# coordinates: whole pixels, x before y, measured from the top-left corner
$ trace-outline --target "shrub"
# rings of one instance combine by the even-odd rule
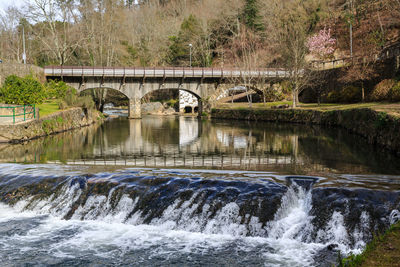
[[[400,101],[400,81],[392,87],[389,93],[390,102],[391,101],[396,102]]]
[[[327,102],[334,103],[350,103],[359,102],[361,99],[361,90],[359,87],[353,86],[344,86],[340,91],[336,90],[329,92],[326,98]]]
[[[59,109],[62,110],[69,108],[68,107],[67,103],[63,100],[59,100],[58,103]]]
[[[95,106],[95,104],[91,96],[85,95],[87,96],[84,96],[78,97],[78,100],[76,104],[77,106],[88,109],[93,109]]]
[[[327,96],[326,98],[327,102],[332,103],[342,102],[340,100],[340,92],[336,90],[333,91],[330,91]]]
[[[49,98],[56,98],[60,99],[64,98],[69,90],[72,90],[70,86],[68,86],[65,82],[61,81],[51,80],[45,83],[45,87],[48,99]]]
[[[6,78],[4,83],[0,90],[0,100],[7,104],[41,104],[46,97],[46,93],[42,84],[36,79],[33,76],[29,75],[23,78],[21,78],[15,75],[11,75]]]
[[[88,109],[92,109],[95,107],[95,103],[90,95],[78,96],[77,91],[73,88],[68,88],[68,89],[65,96],[62,100],[60,100],[58,104],[60,109],[64,109],[68,107],[80,107]]]
[[[340,95],[341,102],[346,103],[350,103],[359,102],[361,99],[361,88],[353,86],[346,86],[341,90]]]
[[[378,101],[389,100],[392,87],[396,85],[396,81],[391,79],[385,79],[376,85],[369,96],[369,100],[374,101]]]
[[[171,99],[166,102],[166,104],[170,107],[171,107],[175,110],[179,110],[179,100],[175,99]]]
[[[72,88],[69,88],[66,93],[65,97],[63,99],[67,105],[73,107],[71,106],[76,106],[76,105],[78,101],[78,96],[76,90]]]

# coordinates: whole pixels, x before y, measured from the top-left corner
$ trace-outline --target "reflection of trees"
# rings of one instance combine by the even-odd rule
[[[120,144],[124,142],[129,139],[130,133],[129,125],[126,118],[122,118],[118,119],[114,119],[111,123],[105,123],[100,126],[95,134],[88,136],[93,144],[93,151],[91,152],[94,156],[117,155],[121,152],[120,148]]]
[[[92,152],[94,146],[92,137],[96,136],[97,129],[100,125],[96,124],[90,127],[86,127],[72,131],[49,136],[33,140],[23,144],[4,144],[0,146],[0,158],[2,161],[13,162],[13,161],[20,162],[45,162],[48,160],[58,160],[65,161],[72,158],[82,158],[84,155]]]
[[[179,143],[179,117],[173,116],[159,117],[161,116],[148,116],[141,120],[141,132],[143,139],[151,143],[156,144],[160,146],[169,145],[169,144],[178,145]]]
[[[210,134],[201,136],[202,140],[203,150],[211,151],[216,153],[253,154],[288,155],[294,155],[297,153],[296,148],[296,139],[298,135],[296,132],[290,131],[290,127],[285,127],[273,124],[265,124],[265,127],[260,127],[244,122],[239,122],[235,121],[232,126],[232,122],[227,123],[223,122],[218,122],[218,126],[214,124],[210,125],[208,132]]]
[[[352,172],[352,170],[367,171],[372,171],[378,173],[400,173],[396,166],[400,166],[400,159],[388,153],[381,153],[373,146],[367,143],[364,139],[340,129],[324,129],[319,127],[314,129],[313,134],[299,138],[299,149],[308,162],[318,163],[332,169],[338,169],[345,171]]]
[[[147,116],[140,120],[115,119],[103,124],[99,124],[31,141],[25,144],[6,144],[0,145],[0,160],[10,162],[42,162],[58,160],[63,161],[78,159],[83,159],[125,157],[135,157],[140,158],[144,155],[166,155],[167,159],[174,155],[181,157],[185,156],[190,159],[194,156],[214,156],[216,162],[220,162],[221,155],[227,158],[231,157],[243,159],[248,161],[251,157],[253,163],[261,157],[272,163],[269,167],[278,168],[285,166],[291,170],[300,166],[300,170],[304,173],[315,171],[317,166],[321,172],[325,168],[334,169],[350,173],[365,171],[370,171],[382,173],[398,173],[395,167],[400,165],[400,159],[385,153],[380,153],[372,146],[367,144],[363,139],[339,129],[328,129],[315,126],[268,123],[252,123],[241,121],[200,121],[194,118],[185,119],[185,127],[181,128],[180,117],[165,117]],[[180,139],[182,134],[186,134],[183,143]]]

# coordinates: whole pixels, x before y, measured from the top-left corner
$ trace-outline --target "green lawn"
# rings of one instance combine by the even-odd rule
[[[57,100],[48,100],[50,101],[46,101],[43,103],[36,106],[39,108],[39,114],[40,118],[47,116],[60,110],[58,105]]]

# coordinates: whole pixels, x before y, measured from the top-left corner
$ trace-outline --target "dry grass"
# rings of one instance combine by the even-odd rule
[[[400,117],[400,103],[388,103],[372,102],[367,103],[343,104],[323,104],[319,105],[315,103],[309,104],[300,104],[296,109],[317,110],[322,111],[341,110],[350,109],[365,108],[369,108],[381,112],[385,112],[393,116]],[[225,109],[245,109],[249,108],[249,104],[245,102],[243,103],[225,103],[217,105],[216,108]],[[252,103],[252,109],[269,109],[274,106],[280,105],[287,104],[291,107],[291,102],[269,102],[265,105],[262,103]]]

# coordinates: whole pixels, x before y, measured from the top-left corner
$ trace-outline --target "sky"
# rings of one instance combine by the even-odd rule
[[[0,12],[4,13],[4,11],[7,7],[12,5],[13,6],[21,7],[26,1],[24,0],[0,0]]]

